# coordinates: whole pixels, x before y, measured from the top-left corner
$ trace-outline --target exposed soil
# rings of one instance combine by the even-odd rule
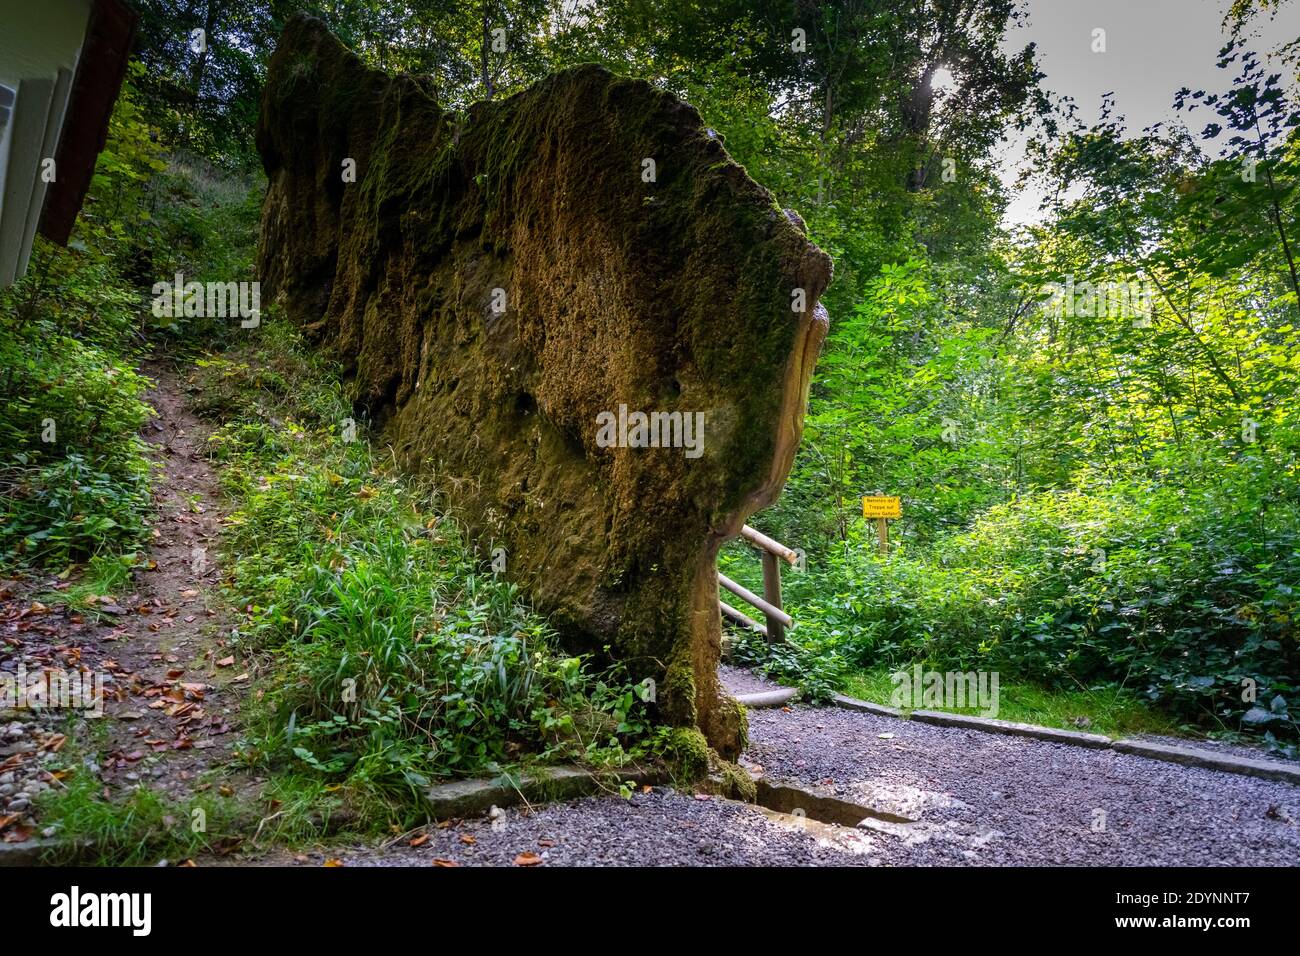
[[[0,725],[0,818],[15,815],[3,832],[6,842],[21,842],[33,833],[32,798],[47,788],[61,786],[61,769],[75,752],[103,783],[109,798],[143,784],[180,800],[213,787],[250,786],[251,780],[214,781],[208,771],[227,762],[239,723],[240,690],[251,678],[224,645],[230,626],[215,592],[220,578],[214,554],[219,527],[216,475],[201,450],[206,430],[188,408],[175,371],[165,363],[150,362],[141,369],[158,383],[146,398],[158,414],[143,430],[155,465],[153,536],[144,566],[134,572],[127,592],[97,596],[92,609],[63,606],[49,595],[68,590],[69,582],[53,578],[9,582],[0,593],[0,668],[15,672],[21,662],[30,676],[42,668],[77,669],[104,677],[103,714],[54,708],[17,710]]]

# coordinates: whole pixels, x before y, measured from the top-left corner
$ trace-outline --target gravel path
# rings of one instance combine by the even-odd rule
[[[1295,865],[1300,862],[1300,787],[1125,755],[1022,738],[927,725],[845,710],[796,706],[750,710],[751,746],[741,760],[773,784],[786,783],[855,803],[911,822],[874,821],[868,828],[839,827],[716,798],[702,799],[660,787],[625,800],[617,796],[595,797],[534,808],[499,811],[498,818],[461,821],[430,831],[419,846],[336,845],[314,852],[208,862],[365,866],[432,865],[661,865],[709,866],[946,865]],[[723,679],[734,693],[775,687],[736,668],[724,668]]]
[[[319,866],[330,860],[346,866],[428,866],[442,860],[461,865],[515,865],[520,854],[531,853],[540,858],[534,865],[559,866],[747,866],[872,865],[880,860],[830,845],[831,840],[794,827],[769,821],[760,811],[742,804],[713,798],[702,800],[660,786],[626,800],[618,796],[596,797],[543,806],[528,814],[519,809],[504,810],[496,821],[481,819],[460,821],[444,829],[430,829],[425,843],[412,848],[407,839],[388,849],[369,845],[336,846],[297,855],[274,853],[256,860],[248,857],[204,861],[207,866],[215,863]]]
[[[1300,862],[1300,788],[1287,784],[1161,762],[1104,750],[1094,750],[1015,737],[939,727],[857,712],[796,706],[788,712],[775,709],[750,711],[751,746],[746,758],[761,767],[768,779],[793,781],[917,821],[888,837],[904,842],[910,862],[933,864],[1038,865],[1294,865]]]
[[[729,694],[735,695],[773,691],[784,689],[785,686],[758,675],[748,669],[722,664],[719,667],[719,675],[722,685]]]

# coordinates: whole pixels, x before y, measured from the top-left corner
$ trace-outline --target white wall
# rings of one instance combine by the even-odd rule
[[[89,16],[91,0],[0,0],[0,84],[18,91],[9,121],[0,133],[0,286],[9,284],[24,273],[48,184],[41,180],[42,160],[54,157]]]

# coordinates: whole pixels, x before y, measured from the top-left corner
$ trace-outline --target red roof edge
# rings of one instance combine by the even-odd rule
[[[128,60],[139,17],[123,0],[94,0],[56,155],[57,177],[47,191],[38,230],[44,237],[60,245],[66,245],[90,184],[98,154],[106,143],[110,117],[126,73]]]

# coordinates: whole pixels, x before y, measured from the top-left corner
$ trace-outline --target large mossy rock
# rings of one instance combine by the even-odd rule
[[[560,72],[505,100],[475,104],[465,115],[443,111],[429,79],[370,71],[314,18],[291,19],[271,63],[256,139],[269,179],[259,252],[263,291],[343,363],[357,399],[408,468],[430,474],[484,549],[504,548],[505,573],[554,624],[572,649],[609,651],[636,678],[654,679],[660,715],[672,724],[697,727],[724,757],[737,754],[745,732],[742,709],[720,691],[716,674],[721,638],[715,564],[718,547],[779,493],[799,441],[810,376],[828,325],[818,301],[831,276],[831,261],[724,150],[693,108],[643,82],[621,78],[593,65]],[[599,439],[602,412],[617,415],[621,404],[630,412],[703,413],[702,454],[680,447],[608,447]]]

